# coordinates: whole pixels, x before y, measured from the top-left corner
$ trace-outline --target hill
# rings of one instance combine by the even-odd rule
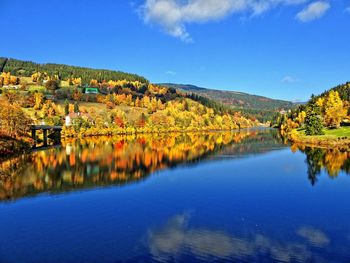
[[[269,98],[265,97],[241,92],[210,89],[199,87],[192,85],[188,85],[167,83],[163,83],[164,86],[171,87],[190,93],[194,93],[220,102],[225,105],[232,106],[236,108],[248,109],[267,110],[276,110],[287,109],[292,108],[295,104],[289,101],[279,100]]]
[[[135,74],[127,73],[120,71],[109,70],[103,69],[95,69],[83,67],[73,66],[61,64],[50,63],[42,64],[29,61],[17,60],[18,59],[0,57],[0,72],[10,72],[12,75],[20,77],[29,77],[33,74],[37,72],[45,72],[48,76],[53,76],[57,75],[59,79],[80,78],[83,85],[88,85],[91,79],[95,79],[100,82],[104,80],[114,80],[112,81],[120,80],[135,81],[139,81],[143,83],[148,83],[147,79],[141,76]]]
[[[282,110],[288,110],[296,106],[296,104],[290,101],[278,100],[265,97],[241,92],[210,89],[199,87],[192,85],[177,84],[169,83],[162,83],[161,85],[174,88],[183,92],[189,93],[193,93],[219,102],[227,106],[232,107],[239,110],[248,117],[255,117],[261,121],[271,120],[275,113]]]
[[[149,83],[146,79],[138,75],[122,72],[87,68],[56,64],[43,64],[3,58],[0,62],[0,69],[4,69],[0,76],[0,135],[22,140],[29,139],[29,130],[30,124],[42,124],[63,126],[62,135],[66,137],[151,133],[186,132],[220,130],[230,130],[255,126],[259,123],[254,119],[246,118],[233,109],[202,96],[181,92],[172,88]]]

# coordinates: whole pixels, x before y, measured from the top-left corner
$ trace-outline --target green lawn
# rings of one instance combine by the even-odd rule
[[[311,139],[313,138],[317,140],[323,140],[321,141],[328,140],[332,140],[340,138],[350,138],[350,126],[348,127],[341,127],[337,129],[330,129],[326,128],[322,131],[324,131],[324,135],[320,135],[306,136],[305,134],[305,130],[303,129],[297,129],[298,132],[302,137]]]
[[[31,85],[29,86],[28,87],[28,91],[33,92],[37,91],[38,92],[45,92],[46,90],[47,89],[43,86],[35,85]]]
[[[327,129],[323,130],[325,131],[325,135],[339,137],[350,137],[350,127],[341,127],[337,129]]]

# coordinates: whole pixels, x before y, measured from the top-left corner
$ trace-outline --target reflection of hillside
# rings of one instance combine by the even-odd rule
[[[72,140],[64,142],[62,147],[34,153],[30,155],[9,160],[0,164],[0,200],[13,199],[42,192],[61,192],[76,189],[110,185],[120,185],[143,179],[155,171],[175,166],[180,164],[196,162],[218,153],[223,154],[227,151],[231,154],[240,154],[265,151],[271,148],[263,146],[277,144],[270,134],[256,131],[240,131],[242,132],[213,133],[201,134],[196,133],[184,134],[143,135],[135,136],[101,137],[78,140]]]
[[[292,151],[300,150],[302,152],[306,155],[306,162],[308,166],[308,178],[313,186],[317,181],[317,177],[321,174],[322,169],[328,174],[330,178],[336,178],[339,174],[342,171],[349,175],[350,171],[350,152],[341,150],[336,148],[332,149],[326,149],[295,145],[291,146]]]
[[[221,157],[230,158],[234,158],[243,157],[248,155],[261,154],[263,153],[281,149],[288,146],[281,144],[281,139],[278,134],[277,130],[257,130],[250,132],[255,135],[244,138],[244,140],[237,140],[235,143],[228,145],[218,152],[214,158],[223,158]]]

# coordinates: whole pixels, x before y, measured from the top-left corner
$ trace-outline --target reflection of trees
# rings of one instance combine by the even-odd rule
[[[322,170],[326,171],[330,178],[336,178],[339,174],[341,170],[348,174],[350,173],[350,152],[341,150],[336,148],[332,149],[326,149],[310,147],[294,145],[292,145],[292,149],[297,148],[302,152],[306,154],[306,161],[308,168],[308,177],[312,185],[313,185],[317,182],[317,178],[321,173]]]
[[[237,132],[191,133],[168,134],[134,135],[111,137],[96,137],[85,139],[71,139],[64,142],[61,147],[33,153],[30,155],[0,163],[0,199],[11,199],[43,192],[59,192],[82,188],[110,185],[119,185],[137,181],[145,178],[152,173],[159,170],[173,167],[180,164],[197,162],[217,153],[224,153],[225,149],[229,149],[228,154],[235,155],[251,152],[262,152],[267,150],[256,150],[256,149],[278,144],[272,137],[268,137],[267,132],[247,131]],[[256,147],[251,146],[255,141]]]

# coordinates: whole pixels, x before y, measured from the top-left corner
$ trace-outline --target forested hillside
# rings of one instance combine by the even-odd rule
[[[240,112],[202,96],[182,92],[173,88],[149,83],[145,78],[133,74],[111,71],[99,70],[54,64],[39,64],[9,59],[1,59],[0,64],[5,66],[0,76],[0,136],[29,140],[29,128],[31,124],[42,124],[63,126],[62,135],[66,137],[146,133],[185,132],[219,130],[229,130],[255,126],[259,124],[255,119],[243,117]],[[8,149],[4,147],[4,152]]]
[[[163,83],[164,86],[171,87],[184,92],[197,94],[199,95],[221,103],[224,105],[231,107],[237,110],[238,109],[247,117],[256,118],[263,122],[271,120],[278,111],[291,109],[297,105],[289,101],[277,100],[261,96],[253,95],[245,93],[234,91],[228,91],[209,89],[199,87],[192,85],[187,85],[167,83]]]
[[[13,75],[20,77],[21,76],[28,77],[37,72],[44,72],[51,76],[57,75],[59,79],[80,78],[83,85],[89,84],[91,79],[95,79],[99,81],[108,80],[117,80],[138,81],[148,83],[148,81],[143,77],[133,74],[118,71],[99,69],[94,69],[83,67],[72,66],[60,64],[46,63],[48,64],[41,64],[28,61],[24,61],[10,58],[0,58],[0,69],[4,72],[9,72]]]
[[[233,91],[229,91],[209,89],[199,87],[191,85],[186,85],[165,83],[160,85],[171,87],[191,93],[195,93],[221,102],[226,105],[232,106],[237,108],[252,109],[267,110],[271,110],[288,109],[294,106],[292,102],[280,100],[277,100],[261,96],[253,95],[241,92]]]

